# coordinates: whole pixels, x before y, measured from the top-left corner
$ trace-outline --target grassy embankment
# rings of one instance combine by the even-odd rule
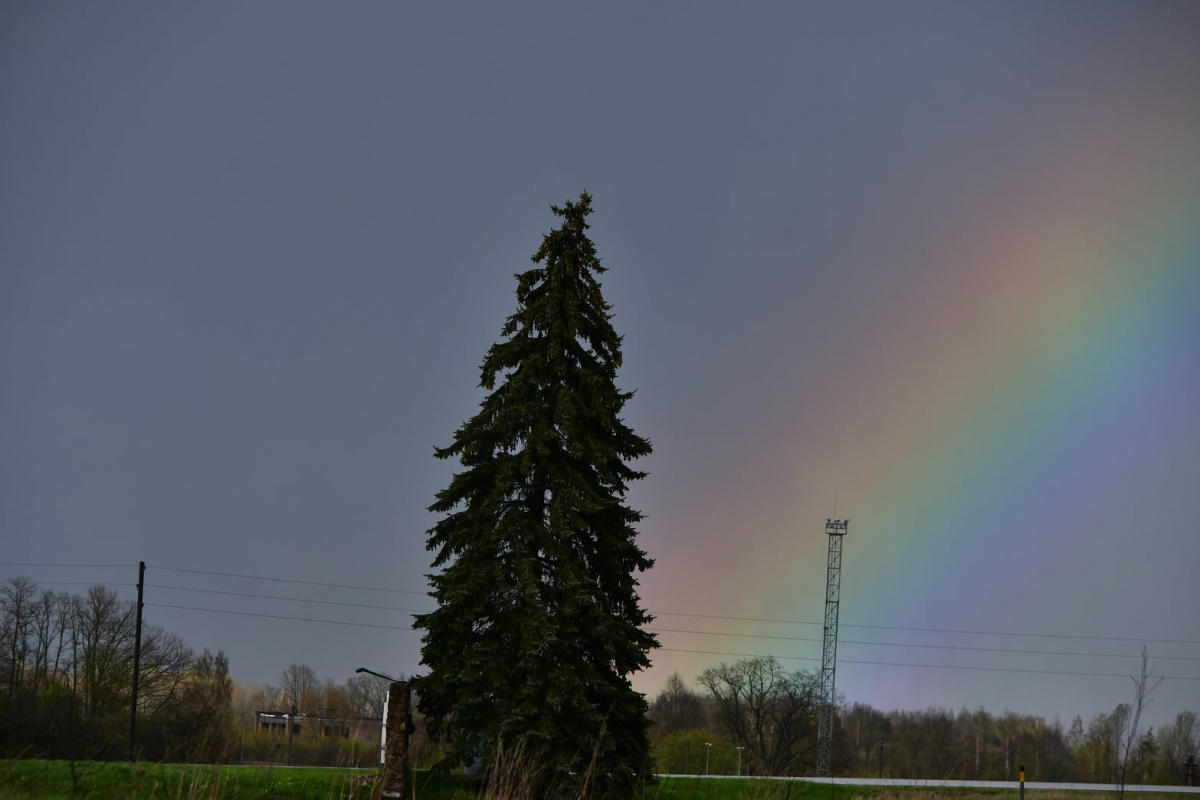
[[[117,798],[135,800],[154,798],[216,798],[232,800],[323,800],[328,797],[355,800],[372,797],[378,789],[378,770],[163,764],[140,764],[30,760],[9,760],[0,765],[0,798]],[[641,793],[644,800],[890,800],[972,800],[1016,800],[1017,790],[946,789],[938,790],[883,787],[849,787],[743,779],[674,778],[661,780]],[[422,800],[524,800],[526,795],[518,790],[488,793],[481,787],[458,776],[435,776],[418,771],[407,795]],[[1114,796],[1061,791],[1027,791],[1028,800],[1110,800]],[[1136,800],[1153,800],[1157,795],[1138,795]]]

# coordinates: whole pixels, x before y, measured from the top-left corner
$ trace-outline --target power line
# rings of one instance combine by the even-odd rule
[[[1045,655],[1127,658],[1141,658],[1140,654],[1091,653],[1067,651],[1049,651],[1007,648],[994,648],[988,647],[875,642],[841,639],[840,644],[847,644],[886,647],[897,647],[984,652]],[[659,628],[647,628],[653,632],[677,633],[789,641],[818,642],[823,640],[809,637],[793,637],[785,636]],[[1159,660],[1200,661],[1200,657],[1154,656]]]
[[[62,586],[67,585],[71,586],[84,585],[88,586],[119,587],[136,587],[137,584],[88,581],[35,581],[37,587],[46,586]]]
[[[378,610],[386,610],[416,614],[429,612],[413,609],[363,604],[269,595],[184,587],[152,584],[146,584],[146,588],[154,588],[201,593],[225,595],[251,598],[277,600],[369,609]]]
[[[1193,645],[1200,644],[1200,640],[1136,637],[1130,637],[997,631],[841,623],[841,627],[968,635],[1050,638]],[[162,566],[155,566],[151,568],[168,571],[325,587],[407,594],[428,597],[427,592],[293,579]],[[801,620],[680,612],[652,611],[648,612],[657,616],[678,616],[726,620],[814,626],[821,627],[821,623]],[[133,567],[127,564],[20,563],[14,562],[0,562],[0,567],[22,567],[124,569]]]
[[[1044,674],[1076,676],[1126,678],[1131,676],[1119,673],[1102,673],[1056,670],[1044,670],[1032,669],[926,664],[919,664],[903,662],[886,662],[855,660],[846,660],[842,662],[863,665],[962,670],[996,672]],[[790,656],[780,656],[768,654],[753,654],[669,648],[658,648],[659,651],[752,658],[773,658],[781,660],[821,661],[817,658]],[[1200,677],[1182,676],[1158,676],[1168,680],[1200,681]]]
[[[148,607],[170,608],[175,609],[234,615],[327,624],[346,626],[407,631],[416,630],[410,627],[349,622],[289,616],[204,608],[156,603],[144,603]]]
[[[1010,648],[996,648],[972,646],[938,645],[907,643],[874,642],[855,640],[842,640],[843,644],[884,647],[901,647],[925,649],[1041,655],[1124,658],[1141,658],[1136,654],[1093,653],[1068,651],[1050,651]],[[153,584],[146,584],[150,588],[154,588],[241,597],[264,599],[376,610],[384,610],[415,614],[430,612],[415,609],[312,599]],[[662,628],[648,628],[651,632],[673,633],[785,641],[819,642],[817,638]],[[1200,661],[1200,657],[1156,656],[1160,660]]]
[[[842,627],[884,630],[992,636],[1026,637],[1145,643],[1188,644],[1200,644],[1200,640],[1061,634],[991,631],[842,623]],[[428,597],[428,592],[356,585],[342,584],[254,575],[159,566],[154,568],[169,571],[253,580],[260,580],[314,586],[407,594]],[[657,616],[678,616],[726,620],[816,626],[820,627],[821,623],[809,621],[778,618],[763,618],[728,615],[657,611],[648,612]],[[854,642],[858,644],[878,644],[882,646],[899,646],[882,643]],[[937,648],[933,645],[904,645],[907,646]],[[1005,652],[1023,652],[1015,650]]]
[[[751,658],[773,658],[781,660],[802,661],[820,661],[821,659],[813,657],[789,656],[781,656],[766,654],[753,654],[686,649],[674,648],[661,648],[656,648],[657,651],[666,652],[740,657]]]
[[[1004,672],[1101,677],[1129,678],[1129,674],[1119,673],[1103,673],[1057,670],[1045,670],[1035,669],[968,666],[924,664],[916,664],[904,662],[886,662],[851,660],[845,660],[845,663],[868,665],[908,667],[943,669],[956,669],[972,671]],[[1160,676],[1165,679],[1195,681],[1200,681],[1200,676],[1195,677],[1187,676]]]
[[[1054,638],[1133,642],[1141,643],[1200,644],[1200,640],[1165,639],[1140,637],[1126,637],[1016,632],[1008,632],[879,625],[840,623],[841,627],[887,630],[996,636]],[[648,612],[657,616],[679,616],[736,621],[758,622],[814,626],[821,627],[822,623],[809,621],[774,618],[764,618],[724,615],[655,611]]]
[[[280,578],[190,569],[148,565],[150,568],[168,571],[256,580],[261,580],[285,583],[337,588],[384,592],[408,594],[423,596],[429,596],[426,592],[407,590],[320,582],[295,579]]]
[[[905,662],[884,662],[846,659],[845,663],[862,665],[994,672],[1099,677],[1130,677],[1120,673],[1107,673],[1055,670],[928,664],[920,664]],[[392,630],[413,631],[411,627],[346,622],[340,621],[203,608],[168,604],[146,603],[147,606],[214,613],[356,627]],[[669,652],[755,658],[774,658],[782,660],[820,661],[816,658],[792,656],[784,656],[670,648],[657,648],[662,651]],[[1180,676],[1160,676],[1170,680],[1200,681],[1200,677]]]
[[[1160,638],[1081,635],[984,631],[914,627],[870,625],[848,625],[845,627],[924,632],[1020,637],[1057,638],[1078,639],[1108,641],[1119,641],[1141,643],[1194,644],[1200,644],[1200,640],[1165,639]]]
[[[863,624],[845,626],[867,629],[978,635],[1180,644],[1200,644],[1193,640],[989,631]],[[1091,677],[1129,677],[1123,674],[1076,671],[876,661],[843,659],[844,663],[860,665]],[[412,631],[411,627],[352,622],[147,602],[147,606],[251,617],[305,622],[309,623],[389,630]],[[845,644],[966,651],[1098,657],[1140,657],[1120,654],[1026,650],[1009,648],[891,643],[844,640]],[[424,592],[180,568],[156,567],[167,571],[304,585],[429,596]],[[152,585],[157,588],[234,596],[414,613],[424,613],[412,609],[204,589],[163,585]],[[818,625],[808,621],[693,613],[652,612],[657,615],[788,624]],[[650,629],[657,632],[723,636],[794,641],[820,641],[812,638],[674,629]],[[780,656],[672,648],[657,648],[661,651],[735,657],[771,657],[783,660],[816,661],[820,659],[797,656]],[[130,565],[34,563],[0,562],[0,566],[17,567],[124,569]],[[1168,680],[1200,681],[1200,677],[1184,676],[1161,676]],[[90,582],[62,582],[45,582],[49,585],[84,585]],[[1162,660],[1200,660],[1188,657],[1158,656]]]
[[[0,567],[17,567],[66,568],[119,568],[123,569],[136,567],[136,565],[124,564],[78,564],[56,563],[22,563],[0,562]]]
[[[1051,651],[1009,648],[997,648],[974,646],[938,645],[907,643],[873,642],[856,640],[840,640],[844,644],[884,647],[900,647],[926,649],[1042,655],[1123,658],[1141,658],[1138,654],[1095,653],[1068,651]],[[416,614],[430,612],[415,609],[281,596],[154,584],[147,584],[147,588],[152,588],[252,598],[335,606],[384,610]],[[817,638],[695,630],[660,628],[648,628],[651,632],[672,633],[786,641],[820,642]],[[1155,656],[1160,660],[1200,661],[1200,657]]]
[[[822,623],[806,621],[781,619],[748,617],[710,614],[679,612],[649,611],[649,613],[659,616],[680,616],[737,621],[759,622],[789,624],[817,626],[822,628]]]

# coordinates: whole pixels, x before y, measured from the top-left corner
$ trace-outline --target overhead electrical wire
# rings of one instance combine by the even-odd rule
[[[882,642],[876,642],[842,639],[839,643],[864,646],[901,647],[925,649],[1063,656],[1123,658],[1141,658],[1136,654],[1094,653],[1067,651],[1050,651],[1009,648]],[[146,588],[153,588],[200,593],[323,605],[393,611],[412,614],[429,613],[418,609],[282,596],[176,586],[161,584],[146,584]],[[659,628],[647,628],[652,632],[747,638],[782,641],[822,642],[816,638],[714,631]],[[1156,656],[1161,660],[1200,661],[1200,657],[1172,656]]]
[[[258,613],[228,610],[214,609],[158,603],[143,603],[147,607],[156,607],[253,617],[298,621],[356,627],[360,627],[407,631],[416,630],[410,627],[350,622]]]
[[[1200,644],[1200,640],[1162,639],[1139,637],[1124,637],[1060,634],[1005,632],[875,625],[864,625],[849,623],[841,623],[841,627],[943,633],[999,636],[1080,639],[1148,643]],[[147,569],[158,569],[179,572],[308,585],[327,587],[410,594],[428,597],[427,592],[355,585],[330,583],[302,580],[148,565]],[[652,610],[648,613],[660,616],[688,616],[702,618],[818,626],[822,623],[799,620],[745,617],[726,615],[657,611]]]
[[[271,581],[275,582],[337,588],[408,594],[423,596],[428,596],[427,592],[418,591],[321,582],[296,579],[261,576],[169,567],[153,565],[147,565],[147,569],[156,569],[168,571],[245,579]]]
[[[897,626],[890,626],[855,624],[847,624],[843,627],[920,632],[929,632],[997,636],[1051,638],[1079,639],[1105,641],[1117,641],[1143,643],[1189,644],[1200,644],[1200,640],[1167,639],[1161,638],[1105,636],[1060,634],[1005,632]]]
[[[842,623],[842,627],[851,628],[974,635],[1176,644],[1200,644],[1197,640],[995,631]],[[148,569],[194,574],[322,587],[428,596],[428,592],[358,585],[164,566],[147,565]],[[1131,654],[1087,653],[973,646],[859,641],[842,639],[840,643],[852,645],[1044,655],[1093,657],[1136,658],[1141,656]],[[415,609],[344,602],[153,584],[145,584],[149,588],[155,588],[243,597],[392,611],[414,614],[427,612]],[[735,621],[820,626],[812,621],[683,612],[649,611],[656,616],[675,616]],[[818,638],[662,628],[651,628],[653,632],[673,633],[785,641],[820,642]],[[131,565],[31,563],[0,562],[0,566],[19,567],[110,568],[129,568]],[[1200,658],[1183,656],[1155,656],[1160,660],[1200,661]],[[84,585],[91,582],[44,582],[50,585]],[[235,613],[252,616],[249,612],[224,612],[214,609],[206,609],[215,613]],[[856,663],[843,658],[843,663]],[[146,604],[182,608],[189,607]],[[360,623],[333,623],[352,625]]]
[[[1020,632],[1007,632],[917,627],[857,624],[841,622],[839,627],[922,632],[997,636],[1053,638],[1136,642],[1142,643],[1200,644],[1200,640],[1164,639],[1137,637],[1126,637]],[[651,611],[652,614],[659,616],[682,616],[724,620],[803,625],[822,627],[822,623],[799,620],[795,620],[677,612]]]
[[[27,567],[50,568],[96,568],[100,569],[119,568],[126,569],[124,568],[136,569],[137,565],[123,564],[85,564],[63,563],[22,563],[0,562],[0,567],[18,567],[23,568]]]
[[[1104,673],[1058,670],[1046,670],[1022,668],[985,667],[971,666],[927,664],[919,664],[904,662],[886,662],[844,659],[839,659],[839,663],[847,663],[859,665],[887,666],[997,672],[1045,674],[1074,676],[1128,678],[1129,675],[1121,673]],[[809,657],[783,656],[767,654],[753,654],[683,649],[666,648],[659,648],[661,651],[752,658],[773,658],[784,660],[821,661],[821,658]],[[1200,681],[1200,676],[1154,676],[1171,680]]]
[[[875,642],[841,639],[839,643],[867,646],[920,648],[925,649],[1068,656],[1126,658],[1141,658],[1136,654],[1094,653],[1067,651],[1049,651],[1009,648],[881,642]],[[281,596],[146,583],[146,588],[156,588],[170,590],[292,602],[393,611],[412,614],[429,613],[423,610],[395,607]],[[652,632],[734,637],[784,641],[821,642],[818,638],[713,631],[660,628],[647,628]],[[1200,657],[1172,656],[1155,656],[1160,660],[1200,661]]]
[[[243,597],[307,603],[378,610],[386,610],[416,614],[428,612],[415,609],[344,602],[258,594],[227,591],[154,584],[145,584],[145,588],[155,588],[182,591]]]
[[[77,586],[81,585],[88,586],[95,586],[97,585],[127,588],[131,587],[136,588],[136,583],[119,583],[107,582],[85,581],[36,581],[36,586]]]
[[[1046,655],[1127,658],[1142,658],[1139,654],[1090,653],[1067,651],[1052,651],[971,646],[919,644],[915,643],[876,642],[842,639],[838,639],[839,644],[846,644],[888,647],[899,647],[946,650]],[[797,641],[819,643],[822,639],[807,637],[794,637],[771,635],[658,628],[646,628],[653,632],[675,633],[791,641]],[[1172,656],[1157,656],[1154,658],[1165,660],[1200,661],[1200,657]]]
[[[683,612],[650,611],[657,616],[678,616],[737,621],[805,625],[821,627],[822,623],[809,621],[749,617]]]
[[[1130,677],[1124,674],[1058,670],[926,664],[917,664],[905,662],[888,662],[842,659],[841,663],[864,665],[997,672],[1043,674],[1094,677]],[[344,626],[406,631],[419,630],[410,627],[348,622],[227,610],[214,609],[146,602],[146,606],[253,617],[257,617]],[[671,648],[657,648],[661,651],[754,658],[774,658],[786,660],[820,661],[818,658],[739,653]],[[1180,676],[1161,676],[1165,679],[1193,681],[1200,681],[1200,677]]]

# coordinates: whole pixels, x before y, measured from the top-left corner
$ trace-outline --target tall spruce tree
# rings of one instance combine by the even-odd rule
[[[658,642],[641,627],[652,619],[640,604],[635,573],[649,569],[653,563],[635,542],[635,525],[643,516],[624,503],[628,482],[645,477],[626,462],[651,453],[651,442],[635,434],[619,415],[632,394],[615,387],[622,347],[596,275],[605,271],[587,234],[592,199],[585,191],[578,201],[550,207],[563,223],[546,236],[532,260],[537,266],[517,276],[517,309],[502,328],[502,340],[490,347],[481,368],[481,387],[489,392],[477,414],[457,430],[452,445],[434,450],[439,458],[458,458],[462,467],[429,510],[447,514],[429,532],[427,548],[437,553],[432,566],[442,571],[429,576],[438,609],[416,617],[416,627],[424,630],[422,660],[429,672],[418,680],[419,701],[435,732],[445,736],[465,759],[481,754],[487,766],[501,745],[510,754],[516,746],[556,775],[590,773],[617,785],[642,778],[650,768],[645,697],[633,689],[628,676],[649,665],[648,653]]]

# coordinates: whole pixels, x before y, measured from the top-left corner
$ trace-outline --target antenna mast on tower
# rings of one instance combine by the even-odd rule
[[[833,714],[836,701],[835,686],[837,635],[839,612],[841,567],[842,561],[842,540],[847,531],[849,519],[825,519],[825,533],[829,536],[822,664],[820,680],[819,719],[816,776],[821,777],[830,777],[833,725]]]

